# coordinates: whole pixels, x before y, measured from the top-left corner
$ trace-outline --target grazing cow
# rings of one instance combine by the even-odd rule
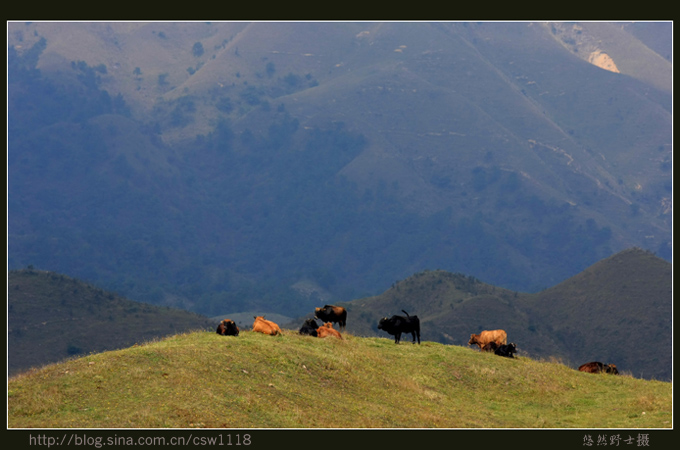
[[[470,341],[469,339],[468,345],[477,344],[481,350],[485,345],[491,342],[495,342],[498,346],[507,344],[507,333],[503,330],[498,330],[490,330],[492,331],[485,330],[478,334],[471,334]]]
[[[327,323],[327,322],[338,323],[341,330],[344,330],[346,324],[347,312],[345,308],[343,307],[331,305],[326,305],[322,308],[315,308],[315,317],[321,320],[322,322]]]
[[[217,334],[227,336],[238,336],[240,331],[234,321],[230,319],[224,319],[218,324],[216,331]]]
[[[494,341],[487,343],[482,349],[482,351],[487,352],[494,352],[499,348],[498,344]]]
[[[496,355],[505,357],[514,358],[513,354],[517,353],[517,349],[515,344],[513,343],[509,343],[511,344],[506,344],[498,346],[498,347],[494,352]]]
[[[402,333],[411,333],[413,338],[414,345],[417,337],[418,344],[420,344],[420,324],[418,316],[410,316],[406,311],[402,310],[406,315],[406,317],[402,316],[394,315],[390,318],[385,317],[380,320],[377,328],[385,331],[389,334],[395,336],[395,343],[399,344]]]
[[[596,361],[594,362],[589,362],[580,366],[577,370],[588,373],[604,373],[618,375],[619,373],[616,365],[612,364],[604,364],[601,362]]]
[[[311,318],[310,319],[306,319],[299,331],[299,334],[304,335],[308,335],[316,337],[318,336],[318,331],[319,326],[315,319]]]
[[[320,338],[324,338],[328,336],[333,336],[339,338],[339,339],[343,339],[341,335],[338,331],[334,329],[332,323],[328,322],[321,326],[317,329],[318,337]]]
[[[282,335],[282,331],[277,324],[271,321],[264,319],[264,316],[254,316],[254,321],[252,329],[254,331],[274,336],[275,335]]]

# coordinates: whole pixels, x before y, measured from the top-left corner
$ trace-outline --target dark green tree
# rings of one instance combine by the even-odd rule
[[[193,55],[197,57],[199,57],[203,55],[204,53],[204,49],[201,43],[202,42],[196,42],[193,46],[192,51]]]

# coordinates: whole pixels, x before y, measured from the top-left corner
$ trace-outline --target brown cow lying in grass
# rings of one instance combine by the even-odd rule
[[[254,316],[254,321],[252,329],[253,331],[258,332],[269,335],[282,335],[282,332],[279,326],[275,323],[271,321],[264,319],[264,316]]]
[[[336,337],[340,339],[343,339],[339,331],[335,330],[331,322],[327,322],[316,330],[319,338],[323,338],[328,336],[332,336]]]
[[[507,343],[507,333],[503,330],[500,329],[496,330],[490,330],[492,331],[485,330],[478,334],[471,334],[470,340],[467,345],[477,344],[480,349],[484,349],[486,345],[492,342],[495,342],[497,346],[506,345]]]
[[[580,366],[578,369],[579,371],[589,373],[600,373],[613,374],[618,375],[619,373],[616,365],[612,364],[604,364],[600,362],[597,361],[593,362],[589,362]]]

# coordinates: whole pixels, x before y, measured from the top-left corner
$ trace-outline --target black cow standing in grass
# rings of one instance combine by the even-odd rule
[[[315,318],[309,318],[311,319],[306,319],[299,331],[299,335],[308,335],[318,337],[318,331],[319,326]]]
[[[418,316],[410,316],[406,311],[402,310],[406,315],[406,317],[397,315],[393,315],[390,319],[386,317],[381,319],[378,325],[378,329],[380,329],[395,337],[395,343],[399,344],[402,333],[411,333],[413,338],[414,345],[417,337],[418,344],[420,344],[420,324]]]

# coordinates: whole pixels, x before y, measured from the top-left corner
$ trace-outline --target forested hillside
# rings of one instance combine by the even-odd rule
[[[30,369],[95,352],[124,348],[185,331],[211,329],[215,325],[205,317],[186,311],[131,301],[116,294],[58,273],[40,271],[31,268],[8,273],[7,323],[8,375],[12,376]]]
[[[340,301],[377,294],[398,280],[427,269],[462,273],[512,291],[535,292],[563,281],[600,260],[633,245],[671,260],[672,174],[671,67],[667,26],[523,23],[124,23],[8,22],[8,268],[34,267],[83,279],[134,300],[184,308],[210,316],[261,309],[292,316],[305,314],[322,297]],[[619,71],[604,70],[581,56],[597,52],[609,54]],[[302,282],[315,288],[306,292],[290,287]]]

